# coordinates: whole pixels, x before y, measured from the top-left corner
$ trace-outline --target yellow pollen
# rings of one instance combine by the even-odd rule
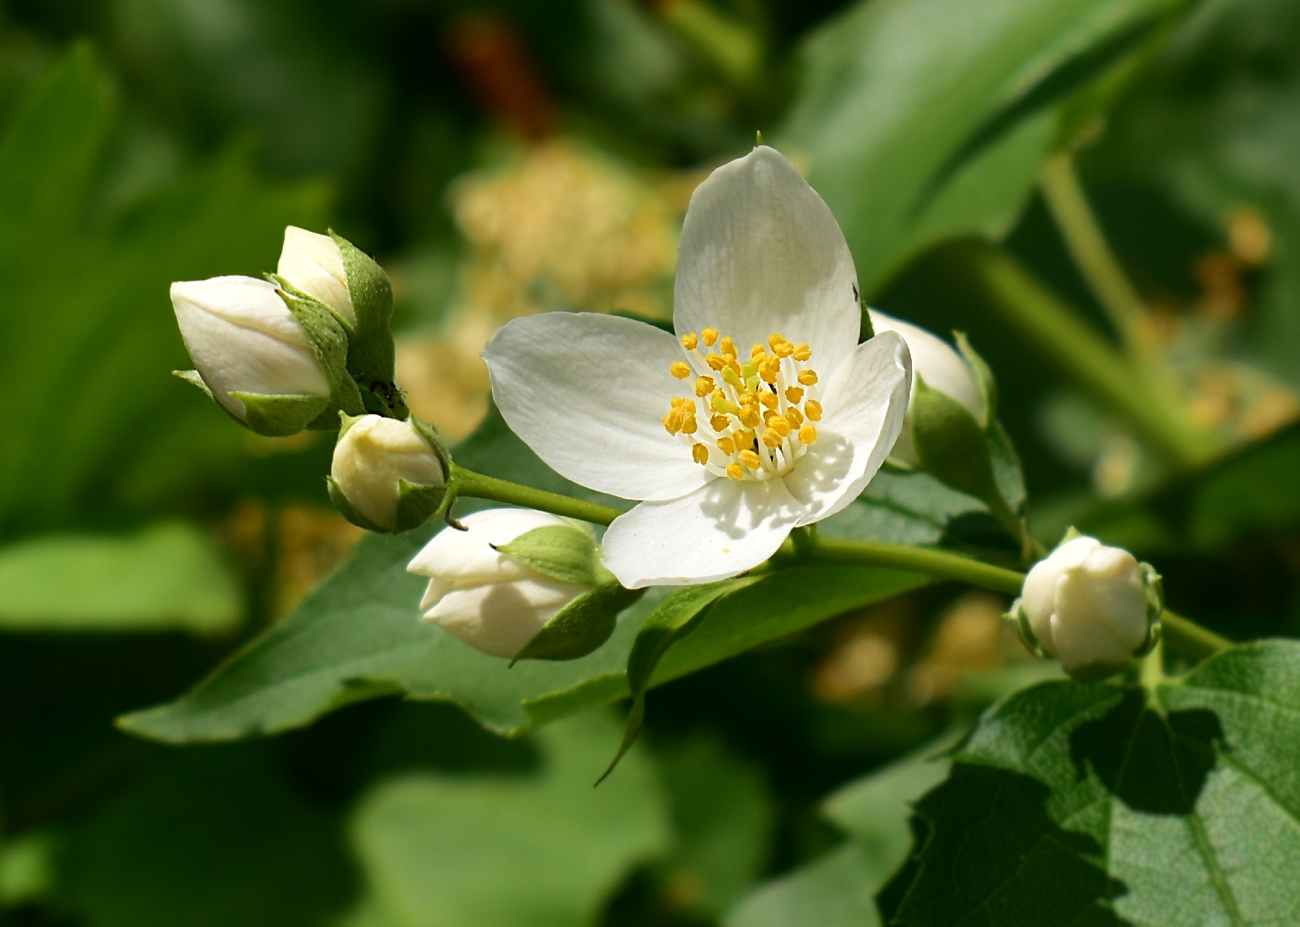
[[[770,429],[775,431],[783,438],[789,435],[791,430],[791,426],[785,418],[778,416],[774,416],[768,423]],[[693,418],[686,423],[693,424]]]
[[[799,403],[803,399],[804,391],[801,387],[791,386],[785,391],[785,395],[788,402],[795,404]]]
[[[736,452],[735,442],[731,439],[725,437],[718,439],[717,444],[718,449],[724,454],[730,457]]]
[[[822,420],[823,409],[820,403],[815,400],[810,399],[804,405],[804,410],[805,414],[810,421],[815,422]]]
[[[726,471],[727,476],[733,480],[741,480],[744,475],[744,471],[740,463],[733,462],[727,466]]]
[[[710,424],[714,431],[719,432],[726,431],[729,427],[729,421],[725,415],[714,415],[710,420]]]
[[[746,391],[739,396],[738,401],[741,406],[754,405],[759,401],[758,397],[752,392]]]
[[[676,410],[665,415],[663,419],[663,423],[665,428],[669,434],[676,435],[681,429],[684,417]]]
[[[761,421],[757,408],[752,406],[748,406],[739,411],[738,417],[742,425],[748,428],[757,428]]]
[[[724,355],[729,355],[735,358],[738,354],[733,339],[729,336],[724,336],[721,340],[719,348],[720,353]]]
[[[736,433],[734,437],[736,448],[742,451],[753,447],[755,442],[753,433],[746,431]]]
[[[774,352],[781,343],[786,343],[786,339],[778,333],[773,333],[769,335],[768,344]]]
[[[695,382],[694,392],[696,396],[702,398],[710,395],[715,387],[715,382],[711,377],[701,376]]]
[[[786,341],[774,347],[774,353],[780,358],[784,358],[789,357],[795,353],[795,346]]]
[[[720,371],[727,366],[727,361],[722,355],[716,354],[710,354],[706,356],[706,362],[709,367],[716,371]]]
[[[754,344],[751,349],[751,358],[755,360],[759,360],[766,354],[766,350],[764,346],[760,344]]]
[[[818,382],[818,376],[813,370],[804,370],[799,372],[797,379],[800,384],[804,386],[812,386]]]
[[[687,402],[687,400],[681,397],[672,397],[671,401],[670,401],[672,409],[677,409]]]
[[[698,336],[694,333],[689,333],[681,336],[681,343],[686,350],[691,351],[695,350],[698,346]]]
[[[759,395],[759,400],[763,406],[769,409],[773,409],[777,407],[779,403],[777,395],[767,390],[763,390]]]
[[[681,431],[688,435],[692,435],[697,432],[698,425],[694,414],[687,416],[682,425]]]
[[[806,423],[800,429],[798,433],[798,437],[801,443],[805,445],[810,445],[816,440],[817,434],[817,430],[815,426],[810,423]]]
[[[708,327],[702,330],[701,334],[705,345],[711,347],[717,342],[718,336],[718,331],[716,328]]]
[[[679,361],[671,364],[670,371],[673,376],[678,379],[687,379],[691,374],[691,368],[684,362]]]
[[[757,453],[751,450],[746,450],[740,453],[739,458],[741,463],[753,470],[759,470],[762,466],[762,460]]]
[[[796,408],[791,408],[786,411],[784,418],[791,427],[796,429],[804,422],[804,415]]]
[[[726,368],[731,370],[739,377],[742,373],[742,368],[734,355],[724,355],[726,366]]]
[[[763,431],[762,438],[763,444],[769,448],[775,449],[781,445],[782,441],[782,437],[777,431],[772,428],[767,428]]]
[[[803,362],[811,359],[812,351],[810,347],[807,343],[801,343],[793,350],[793,358],[797,361]]]
[[[765,382],[774,384],[776,382],[780,369],[779,359],[773,358],[769,358],[759,365],[759,375]]]
[[[707,447],[699,443],[695,443],[692,448],[692,457],[695,462],[702,465],[707,463],[709,457],[709,453]]]

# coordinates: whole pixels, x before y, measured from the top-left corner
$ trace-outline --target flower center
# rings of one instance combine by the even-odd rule
[[[807,343],[795,345],[776,332],[769,337],[767,346],[754,344],[747,360],[740,360],[732,337],[720,337],[716,328],[705,328],[698,336],[691,332],[680,337],[687,359],[672,363],[670,373],[680,381],[694,377],[693,397],[673,397],[670,411],[663,416],[664,428],[690,447],[693,459],[714,474],[736,480],[766,480],[787,475],[817,437],[815,422],[821,421],[823,408],[816,398],[817,373],[807,364],[813,353]]]

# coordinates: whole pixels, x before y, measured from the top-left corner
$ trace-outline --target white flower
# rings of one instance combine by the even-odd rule
[[[970,411],[981,424],[985,422],[987,413],[985,400],[974,373],[967,361],[948,343],[927,330],[872,309],[869,313],[875,333],[893,332],[903,337],[909,347],[915,377],[919,377],[929,386],[955,399]],[[890,456],[913,466],[919,464],[913,444],[910,413]]]
[[[242,393],[271,396],[299,396],[328,397],[332,389],[303,330],[272,283],[244,276],[224,276],[205,280],[172,283],[170,293],[178,325],[193,363],[215,399],[235,417],[247,422],[245,404],[231,393]]]
[[[846,242],[827,206],[785,158],[769,147],[762,147],[718,169],[695,191],[686,216],[678,256],[673,335],[638,321],[593,314],[551,313],[514,320],[498,331],[484,351],[497,404],[509,425],[552,468],[580,485],[642,503],[613,521],[604,537],[605,565],[627,588],[707,582],[745,572],[772,556],[793,528],[819,522],[850,504],[877,471],[902,426],[910,383],[910,360],[904,339],[887,332],[859,346],[860,307],[855,271]]]
[[[442,486],[445,482],[444,466],[427,439],[411,423],[368,413],[348,423],[341,433],[333,454],[331,477],[353,511],[365,521],[382,531],[406,530],[416,525],[399,525],[398,504],[402,481],[417,486]]]
[[[283,246],[276,273],[294,287],[328,306],[354,331],[357,327],[357,318],[347,282],[347,276],[339,246],[331,236],[318,234],[289,225],[285,231]]]
[[[468,531],[446,528],[434,537],[408,565],[408,571],[431,578],[420,607],[424,619],[438,624],[469,645],[492,656],[512,658],[569,602],[588,590],[588,586],[552,579],[501,554],[496,549],[537,528],[568,525],[556,516],[532,510],[502,508],[477,511],[461,519]]]
[[[1127,663],[1147,640],[1150,624],[1147,578],[1140,564],[1130,553],[1120,548],[1105,546],[1093,537],[1081,536],[1065,542],[1032,568],[1026,579],[1020,604],[1036,640],[1047,654],[1060,660],[1065,670],[1072,673],[1091,667],[1120,667]]]

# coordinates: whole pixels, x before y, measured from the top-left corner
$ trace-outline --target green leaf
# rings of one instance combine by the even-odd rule
[[[950,925],[974,917],[991,924],[1116,923],[1147,925],[1275,924],[1289,922],[1300,903],[1300,883],[1276,876],[1300,864],[1300,780],[1295,775],[1300,749],[1300,643],[1267,641],[1228,650],[1206,661],[1183,678],[1158,685],[1150,704],[1143,689],[1053,682],[1021,692],[991,710],[953,760],[951,777],[918,803],[914,828],[919,838],[913,858],[881,895],[881,905],[898,925]]]
[[[627,590],[614,581],[597,587],[579,596],[557,613],[515,657],[510,666],[521,660],[574,660],[588,655],[604,644],[611,636],[616,628],[619,614],[641,597],[645,590]]]
[[[1058,118],[1051,107],[1104,71],[1161,23],[1162,16],[1182,6],[1177,0],[1056,0],[1050,3],[992,2],[973,5],[965,0],[872,0],[859,4],[815,33],[802,48],[803,80],[782,136],[792,153],[806,157],[808,179],[830,206],[849,240],[864,293],[873,294],[912,254],[944,237],[970,233],[999,235],[1016,216],[1057,136]]]
[[[237,629],[243,617],[242,595],[237,581],[208,536],[191,526],[178,523],[159,524],[128,536],[56,535],[0,547],[0,628],[12,631],[70,632],[183,631],[206,636],[229,634]]]
[[[373,921],[395,925],[507,924],[522,927],[584,927],[595,922],[601,905],[635,865],[666,851],[670,837],[664,799],[650,765],[630,757],[622,776],[602,789],[591,790],[592,775],[617,742],[617,729],[607,716],[588,714],[549,727],[535,736],[543,758],[536,775],[469,778],[418,772],[383,782],[363,796],[353,814],[352,842],[368,884]]]
[[[534,529],[497,548],[499,552],[551,578],[575,584],[594,585],[608,580],[608,575],[600,565],[600,549],[589,533],[572,526],[553,525]]]

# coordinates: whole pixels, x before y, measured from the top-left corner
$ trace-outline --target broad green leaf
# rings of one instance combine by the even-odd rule
[[[531,775],[457,777],[415,772],[381,782],[362,797],[352,816],[351,838],[369,889],[372,921],[398,927],[469,927],[473,925],[580,927],[594,923],[599,909],[633,866],[665,852],[670,840],[668,816],[661,789],[649,764],[630,757],[620,776],[593,792],[591,779],[618,743],[618,728],[606,715],[589,713],[549,727],[535,736],[541,755],[540,769]]]
[[[91,631],[108,632],[182,630],[201,635],[220,635],[236,630],[244,614],[239,584],[207,535],[192,526],[169,522],[126,536],[53,535],[0,548],[0,629],[31,631]]]
[[[950,777],[917,804],[915,856],[880,896],[882,908],[900,925],[949,925],[973,918],[986,924],[1121,923],[1132,925],[1256,925],[1289,923],[1300,908],[1300,883],[1280,875],[1300,867],[1300,712],[1300,643],[1267,641],[1223,651],[1180,679],[1158,685],[1149,704],[1143,689],[1069,682],[1043,684],[1017,694],[990,711],[954,758]]]
[[[90,927],[139,927],[150,924],[178,927],[313,927],[344,908],[355,886],[336,823],[292,793],[264,749],[245,746],[173,755],[121,795],[97,807],[85,823],[70,830],[55,857],[51,899]]]
[[[911,545],[936,545],[945,541],[955,522],[981,515],[986,509],[979,500],[946,486],[924,471],[901,471],[884,469],[875,476],[858,500],[836,515],[818,525],[818,530],[831,537],[872,539]]]
[[[915,252],[944,237],[965,233],[1000,234],[1016,216],[1059,129],[1053,105],[1106,71],[1181,5],[1177,0],[1051,0],[1033,3],[1012,0],[872,0],[860,3],[815,33],[803,48],[804,79],[782,136],[791,153],[806,159],[808,179],[830,205],[851,244],[863,292],[871,294]]]

